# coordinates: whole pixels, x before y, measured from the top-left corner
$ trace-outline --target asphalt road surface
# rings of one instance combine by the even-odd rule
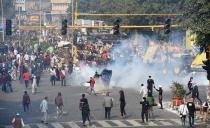
[[[26,90],[24,84],[14,80],[13,84],[14,92],[12,93],[6,93],[0,92],[0,126],[11,126],[11,121],[17,112],[19,112],[24,120],[25,123],[28,128],[78,128],[82,127],[81,118],[81,113],[79,109],[79,101],[82,93],[87,92],[85,87],[73,85],[69,86],[60,86],[60,82],[56,82],[56,86],[51,87],[49,80],[49,74],[45,72],[42,76],[40,86],[36,94],[32,94],[30,88],[27,90],[31,98],[31,104],[29,112],[24,112],[22,105],[22,97],[25,90]],[[102,107],[103,95],[92,96],[86,95],[89,102],[90,107],[91,111],[91,125],[97,128],[114,127],[120,128],[121,127],[133,127],[131,128],[140,127],[151,127],[172,128],[176,128],[180,127],[180,122],[179,117],[175,114],[168,111],[164,109],[162,110],[157,107],[154,107],[154,116],[150,117],[149,123],[145,124],[141,124],[141,118],[140,114],[141,110],[141,106],[139,103],[140,99],[137,95],[136,90],[132,89],[123,89],[125,92],[126,104],[126,108],[127,118],[123,120],[120,116],[119,99],[119,93],[118,93],[121,88],[115,87],[112,90],[111,96],[114,98],[114,106],[111,112],[111,120],[105,120],[104,115],[104,108]],[[40,103],[44,96],[48,96],[49,102],[49,124],[46,125],[41,123],[41,119],[42,115],[39,108]],[[54,100],[58,92],[62,93],[64,101],[64,115],[59,119],[56,118],[56,108],[54,104]],[[166,101],[170,101],[170,92],[165,92],[164,99]],[[197,127],[207,127],[206,125],[199,122],[197,122]]]

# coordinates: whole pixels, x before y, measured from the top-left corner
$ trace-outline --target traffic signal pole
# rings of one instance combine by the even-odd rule
[[[4,15],[3,10],[3,0],[1,0],[1,16],[2,14],[1,19],[2,21],[1,22],[3,25],[3,13]],[[2,29],[2,40],[4,44],[4,29]]]

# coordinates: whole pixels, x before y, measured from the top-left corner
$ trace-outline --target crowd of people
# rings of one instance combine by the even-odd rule
[[[24,82],[26,90],[30,85],[32,89],[32,94],[36,94],[37,90],[40,85],[40,81],[42,72],[47,71],[49,72],[51,85],[54,86],[56,85],[56,81],[60,81],[61,86],[66,86],[66,77],[67,71],[64,64],[65,60],[57,54],[51,54],[47,52],[43,49],[39,47],[35,49],[29,45],[23,47],[17,46],[17,42],[14,40],[18,37],[15,36],[13,41],[10,41],[13,43],[8,43],[6,50],[1,51],[0,56],[0,84],[2,87],[2,91],[6,93],[9,92],[13,92],[12,81],[18,80]],[[123,53],[113,53],[112,50],[115,45],[113,41],[108,42],[104,42],[100,38],[95,41],[93,41],[87,38],[82,39],[77,42],[78,54],[77,58],[80,66],[85,65],[105,65],[115,60],[114,58],[121,56],[120,54],[125,54],[130,55],[129,49]],[[150,75],[147,81],[147,87],[142,83],[138,93],[141,98],[140,102],[138,103],[142,105],[141,119],[143,123],[148,122],[148,118],[153,115],[153,106],[157,106],[154,100],[153,92],[154,88],[158,93],[158,98],[160,106],[160,109],[163,109],[163,89],[161,85],[156,89],[154,80],[153,80]],[[198,87],[194,86],[191,78],[188,84],[189,91],[186,95],[192,94],[190,101],[186,105],[182,103],[179,108],[180,115],[183,126],[185,126],[185,121],[187,113],[189,116],[189,122],[191,127],[195,126],[194,125],[194,118],[195,108],[194,101],[197,97],[201,104],[202,102],[199,97]],[[88,120],[90,123],[90,110],[88,100],[85,96],[85,94],[82,94],[82,98],[80,99],[79,108],[81,111],[83,124],[85,127]],[[102,103],[105,113],[105,119],[111,119],[111,111],[114,104],[113,96],[112,98],[109,93],[106,93]],[[183,49],[176,45],[168,45],[164,44],[166,45],[160,46],[160,53],[169,54],[169,52],[172,57],[172,53],[182,53]],[[58,94],[55,98],[55,105],[57,109],[57,118],[62,117],[64,104],[63,99],[61,92],[58,92]],[[42,122],[48,124],[48,97],[44,97],[40,104],[40,109],[43,114]],[[126,102],[125,98],[126,96],[124,90],[120,90],[119,93],[120,110],[120,114],[122,118],[126,118],[127,113],[125,112]],[[132,44],[128,46],[134,50],[135,55],[139,56],[140,59],[142,59],[146,51],[143,46],[139,46]],[[24,91],[23,100],[22,98],[23,109],[25,112],[29,111],[29,106],[31,103],[30,97],[27,91]],[[24,126],[24,122],[19,113],[18,112],[12,122],[16,126]],[[91,77],[88,83],[90,83],[90,94],[92,93],[96,95],[94,88],[95,81],[94,79],[99,76]],[[208,103],[203,101],[203,111],[205,116],[205,120],[207,120],[208,114]],[[53,44],[56,39],[53,38],[53,36],[46,36],[47,40]],[[38,37],[32,33],[28,33],[31,35],[31,39]],[[163,53],[166,51],[163,49],[167,49],[167,53]]]

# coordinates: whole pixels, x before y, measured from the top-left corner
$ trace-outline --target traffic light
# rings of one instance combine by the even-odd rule
[[[67,33],[67,28],[68,24],[67,26],[67,20],[65,19],[63,20],[62,21],[62,26],[61,33],[62,35],[66,35]]]
[[[12,20],[7,19],[6,22],[6,35],[12,35]]]
[[[169,34],[171,31],[171,19],[167,19],[165,22],[164,31],[165,34]]]
[[[208,4],[209,10],[210,12],[210,0],[208,0]]]
[[[120,20],[118,18],[114,23],[113,32],[114,30],[113,34],[115,35],[119,35],[120,33],[120,29],[119,31],[120,25]]]
[[[207,71],[207,79],[210,80],[210,60],[205,60],[207,61],[203,61],[204,66],[202,66],[203,69]]]

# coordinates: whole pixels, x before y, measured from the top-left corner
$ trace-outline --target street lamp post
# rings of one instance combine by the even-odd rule
[[[2,22],[2,26],[3,24],[3,13],[4,15],[3,10],[3,0],[1,0],[1,12],[2,18],[1,16]],[[2,27],[2,40],[4,43],[4,29]]]
[[[72,11],[71,9],[72,13],[72,26],[74,26],[74,0],[71,0],[72,4],[71,7],[72,5]],[[74,33],[73,35],[74,31],[74,27],[72,30],[72,50],[71,48],[72,56],[73,59],[73,46],[74,42],[73,44],[74,38],[73,40],[74,36]]]
[[[20,36],[21,36],[20,31],[20,7],[18,7],[18,14],[19,12],[18,16],[19,14],[18,19],[19,31],[19,40],[19,44],[18,44],[20,48],[20,41],[21,37]]]
[[[42,14],[41,13],[42,12],[41,3],[43,1],[39,0],[40,7],[40,31],[39,44],[40,46],[41,33],[42,33],[41,22],[42,22],[41,19]]]

